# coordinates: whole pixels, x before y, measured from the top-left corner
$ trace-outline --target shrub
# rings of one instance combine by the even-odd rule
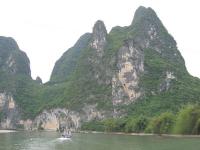
[[[164,112],[166,113],[162,113],[160,116],[156,117],[155,117],[152,119],[151,120],[148,126],[145,131],[145,132],[149,132],[159,134],[166,134],[171,133],[173,126],[175,122],[175,117],[172,113],[168,112]]]
[[[93,121],[83,123],[81,127],[82,130],[97,131],[104,131],[105,127],[103,123],[104,122],[98,121],[93,120]]]
[[[199,134],[200,132],[200,106],[196,105],[188,105],[184,107],[179,111],[179,113],[178,114],[176,123],[174,129],[174,133],[179,134]]]
[[[108,119],[104,121],[105,129],[105,131],[110,132],[115,131],[116,127],[116,120],[114,119]]]
[[[125,126],[125,132],[133,132],[133,129],[135,120],[133,119],[128,119],[128,120]]]
[[[139,132],[144,132],[144,131],[148,124],[148,118],[147,118],[143,116],[138,116],[140,117],[136,118],[134,125],[133,131],[138,133]]]
[[[140,132],[144,132],[144,131],[148,124],[148,118],[147,118],[142,115],[141,116],[134,118],[128,120],[125,127],[125,132],[134,132],[138,133]]]
[[[127,122],[127,119],[125,118],[118,118],[120,119],[116,119],[115,123],[115,127],[114,131],[120,132],[118,131],[123,132],[125,131],[125,127]]]

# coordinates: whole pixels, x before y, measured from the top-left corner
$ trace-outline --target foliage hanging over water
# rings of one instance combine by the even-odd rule
[[[186,106],[180,110],[180,111],[177,116],[177,120],[174,128],[174,133],[181,134],[200,134],[200,106],[198,105],[188,105]]]
[[[167,134],[196,134],[194,135],[200,134],[200,105],[192,105],[190,104],[185,106],[175,115],[173,113],[169,112],[165,112],[157,116],[150,118],[147,117],[142,115],[138,117],[130,116],[127,118],[113,119],[108,119],[101,121],[93,121],[85,123],[82,126],[82,130],[102,131],[111,132],[127,132],[144,133]]]

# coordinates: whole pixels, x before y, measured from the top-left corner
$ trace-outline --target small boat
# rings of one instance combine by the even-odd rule
[[[72,138],[72,134],[70,130],[66,131],[68,132],[64,131],[59,139],[62,140],[68,140]]]
[[[61,138],[71,138],[73,136],[70,134],[63,134],[62,133]]]

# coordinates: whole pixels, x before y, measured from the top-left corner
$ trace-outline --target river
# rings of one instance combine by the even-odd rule
[[[59,140],[59,134],[55,132],[15,132],[11,133],[0,133],[0,150],[200,150],[200,138],[196,137],[192,138],[180,137],[173,137],[151,136],[139,136],[123,135],[101,134],[89,134],[79,133],[73,134],[72,140],[64,141]]]

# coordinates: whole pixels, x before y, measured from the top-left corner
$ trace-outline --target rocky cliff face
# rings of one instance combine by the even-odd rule
[[[16,129],[17,125],[18,120],[19,122],[20,117],[18,107],[15,101],[12,96],[12,95],[5,93],[0,93],[0,120],[1,118],[0,127],[2,129]]]
[[[144,71],[144,53],[142,49],[135,43],[133,39],[129,39],[129,40],[124,41],[124,45],[119,49],[117,59],[117,70],[116,74],[113,75],[112,82],[112,101],[114,106],[116,105],[127,104],[127,105],[136,100],[142,95],[142,92],[138,84],[139,84],[140,77]]]
[[[24,129],[29,130],[35,130],[39,129],[50,130],[54,130],[54,131],[63,129],[64,128],[71,129],[75,131],[79,130],[82,122],[90,121],[97,118],[100,119],[104,119],[105,117],[105,113],[104,111],[100,111],[96,109],[96,105],[86,105],[88,106],[84,106],[83,111],[81,112],[74,111],[66,109],[57,108],[48,110],[45,110],[37,116],[34,120],[30,120],[30,119],[24,121],[24,120],[19,121],[22,126],[24,126]]]
[[[104,84],[109,85],[111,82],[110,77],[112,76],[112,72],[110,68],[107,66],[105,58],[106,56],[106,49],[108,42],[108,36],[106,28],[104,22],[100,20],[98,20],[94,25],[91,39],[89,43],[89,47],[91,50],[91,55],[87,57],[89,57],[88,61],[92,68],[91,70],[95,79],[98,83],[99,84]]]
[[[12,38],[8,37],[0,37],[0,70],[14,75],[19,74],[31,75],[30,66],[29,68],[30,64],[28,57],[24,52],[20,51],[18,46],[16,42]]]
[[[57,61],[54,67],[51,75],[50,82],[62,82],[69,78],[71,74],[72,73],[73,73],[76,67],[77,63],[77,61],[82,54],[83,50],[88,46],[88,43],[91,37],[91,33],[85,33],[85,34],[81,36],[74,46],[72,47],[63,54],[61,58]]]
[[[76,59],[77,65],[74,70],[76,70],[71,74],[77,78],[72,77],[71,88],[76,90],[75,95],[79,95],[80,97],[73,96],[70,98],[74,98],[82,103],[89,104],[96,103],[103,111],[106,108],[109,113],[116,117],[126,115],[127,110],[123,108],[129,107],[138,101],[138,99],[143,99],[150,95],[158,95],[163,92],[166,92],[172,88],[174,83],[181,74],[188,75],[183,59],[180,53],[177,49],[176,43],[172,36],[169,34],[156,14],[151,8],[139,7],[136,11],[134,18],[130,26],[124,27],[116,27],[112,29],[110,33],[107,33],[106,27],[102,21],[97,21],[94,26],[91,36],[82,48],[82,53],[79,58]],[[76,83],[80,87],[73,87]],[[99,92],[95,92],[97,88]],[[178,66],[179,69],[174,69]],[[84,97],[84,101],[81,97]]]
[[[24,116],[27,112],[25,107],[28,102],[30,106],[30,101],[34,98],[32,98],[35,92],[32,90],[36,88],[35,87],[32,83],[34,82],[31,77],[30,64],[29,60],[27,56],[24,52],[20,50],[15,40],[9,37],[0,37],[0,128],[3,129],[16,129],[22,116]],[[36,103],[32,101],[32,104]],[[29,92],[29,90],[31,91],[33,92]]]
[[[164,111],[171,111],[176,112],[178,107],[189,102],[194,103],[199,102],[200,92],[200,83],[199,79],[194,78],[188,74],[184,61],[173,38],[168,32],[156,14],[151,8],[139,7],[136,11],[134,18],[130,26],[124,27],[114,27],[108,34],[103,21],[97,21],[93,28],[93,32],[84,34],[73,47],[66,51],[60,59],[56,63],[51,76],[50,82],[44,85],[39,78],[35,81],[31,80],[30,73],[29,61],[25,53],[20,51],[15,41],[10,38],[0,37],[0,106],[1,122],[0,124],[2,128],[14,128],[18,126],[28,129],[42,129],[55,130],[64,127],[76,130],[81,127],[82,122],[92,121],[115,117],[119,118],[123,116],[130,115],[138,116],[144,113],[146,116],[158,114]]]
[[[104,49],[106,45],[107,41],[107,31],[105,26],[103,22],[103,21],[98,20],[95,24],[93,28],[93,30],[91,42],[90,44],[91,48],[95,49],[96,51],[97,56],[102,57],[104,53]]]
[[[118,50],[117,67],[118,68],[117,73],[113,76],[112,83],[112,91],[113,103],[114,105],[129,104],[133,102],[139,98],[147,92],[139,84],[141,80],[141,77],[145,75],[148,76],[149,72],[148,71],[148,65],[150,64],[145,64],[145,55],[146,51],[150,50],[150,49],[162,57],[162,59],[168,60],[172,61],[176,63],[180,61],[184,68],[184,62],[176,47],[176,43],[171,35],[169,35],[167,31],[159,19],[156,14],[151,8],[139,7],[136,11],[132,24],[127,29],[128,32],[126,38],[123,43],[123,46]],[[164,89],[169,89],[170,85],[168,79],[165,79],[162,84],[161,82],[160,91]],[[163,72],[170,72],[167,70],[163,70]]]

